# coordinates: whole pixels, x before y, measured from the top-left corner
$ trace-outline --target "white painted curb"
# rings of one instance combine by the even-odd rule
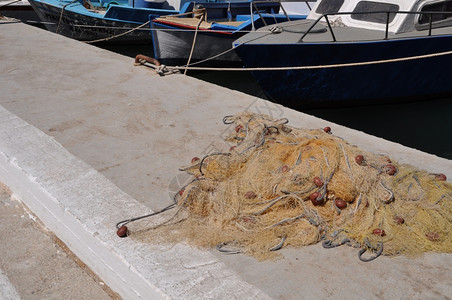
[[[151,210],[133,199],[88,165],[72,155],[52,138],[11,113],[0,106],[0,180],[38,216],[48,228],[52,231],[85,263],[108,285],[124,299],[201,298],[227,297],[232,296],[243,298],[257,297],[261,299],[268,297],[264,293],[243,281],[233,272],[224,267],[224,264],[208,253],[181,244],[166,250],[160,246],[139,244],[129,239],[121,239],[116,236],[115,224],[126,215],[141,215]],[[199,283],[203,288],[195,288]]]

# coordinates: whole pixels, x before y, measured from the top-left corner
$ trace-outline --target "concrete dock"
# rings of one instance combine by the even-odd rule
[[[334,134],[368,151],[384,154],[401,163],[407,163],[434,173],[443,173],[452,179],[452,161],[428,154],[280,106],[267,101],[181,75],[160,77],[145,66],[135,67],[131,58],[107,51],[20,23],[2,22],[0,26],[0,85],[0,179],[33,213],[113,290],[125,299],[156,299],[167,298],[182,299],[229,298],[282,299],[320,299],[331,297],[342,299],[448,299],[452,293],[452,255],[430,253],[415,259],[403,257],[382,257],[370,263],[363,263],[358,260],[356,250],[351,248],[324,249],[319,245],[295,249],[282,249],[283,259],[261,262],[243,255],[222,255],[214,250],[196,249],[183,244],[168,246],[139,243],[128,238],[121,239],[116,236],[115,224],[119,221],[161,209],[171,203],[171,197],[183,180],[178,168],[189,163],[192,157],[229,148],[222,138],[228,129],[222,122],[222,118],[245,110],[291,120],[288,125],[305,128],[320,128],[330,126]]]

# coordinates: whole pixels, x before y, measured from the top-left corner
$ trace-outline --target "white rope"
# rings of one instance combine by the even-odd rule
[[[190,64],[191,59],[193,54],[196,42],[198,32],[199,28],[205,17],[205,15],[206,11],[204,9],[204,12],[199,19],[198,23],[196,27],[196,31],[195,31],[193,40],[191,49],[188,60],[186,66],[188,67]],[[187,69],[187,67],[184,72],[184,75],[186,75]]]
[[[232,51],[234,51],[234,49],[238,47],[238,46],[234,48],[231,48],[215,55],[211,57],[195,62],[189,65],[190,64],[185,65],[188,67],[191,67],[198,64],[203,64],[201,63],[207,62],[211,60],[213,60],[226,54]],[[242,45],[241,43],[239,46]]]
[[[73,1],[67,4],[65,4],[62,8],[58,23],[57,28],[55,32],[58,33],[59,33],[59,29],[61,24],[64,11],[66,7],[78,1],[79,0],[73,0]]]
[[[148,21],[144,23],[127,31],[123,33],[105,38],[100,39],[96,40],[88,41],[83,41],[88,44],[104,41],[107,41],[113,39],[126,35],[143,27],[147,25],[149,25],[150,21]]]
[[[336,64],[328,65],[306,66],[279,67],[269,67],[239,68],[222,68],[202,67],[180,66],[167,66],[167,69],[171,70],[178,69],[198,70],[209,71],[274,71],[297,70],[304,70],[317,69],[330,68],[349,67],[370,65],[397,62],[406,61],[429,58],[441,56],[448,55],[452,54],[452,51],[447,51],[436,53],[423,55],[383,60],[362,62],[352,63]]]
[[[188,70],[209,71],[274,71],[297,70],[322,69],[329,68],[350,67],[389,63],[422,59],[435,57],[452,54],[452,51],[448,51],[430,54],[383,60],[362,62],[326,65],[308,66],[274,67],[237,68],[224,68],[202,67],[193,67],[193,65],[209,61],[229,52],[242,45],[240,44],[234,48],[229,49],[212,57],[203,60],[199,62],[196,62],[190,65],[191,56],[194,49],[194,44],[196,40],[196,36],[203,18],[202,18],[195,30],[185,29],[141,29],[150,23],[150,20],[123,33],[113,36],[101,39],[90,41],[83,41],[88,44],[97,42],[106,41],[126,35],[139,29],[144,30],[180,31],[194,31],[195,33],[194,39],[188,63],[184,66],[164,66],[167,70],[171,71],[184,69],[184,75]],[[124,28],[101,26],[75,25],[71,26],[99,28],[103,28],[126,29]],[[65,6],[70,5],[78,0],[75,0],[64,6],[61,12],[56,32],[58,32]],[[223,31],[219,31],[209,30],[209,32],[225,32]],[[193,12],[188,12],[190,13],[181,14],[179,15],[193,14]],[[235,31],[246,33],[251,31],[244,31]],[[297,24],[287,26],[294,26],[299,24]],[[257,39],[264,37],[260,36]]]
[[[127,27],[105,26],[87,25],[79,24],[65,24],[65,26],[77,27],[84,28],[108,29],[121,30],[129,30],[130,28],[131,27]],[[140,31],[156,31],[177,32],[193,32],[196,30],[194,29],[186,29],[158,28],[140,28]],[[254,32],[250,30],[224,31],[226,30],[213,30],[209,29],[209,33],[247,33]],[[51,25],[55,25],[58,23],[52,22],[41,22],[39,23]]]
[[[204,59],[200,61],[195,62],[189,65],[189,64],[186,65],[190,67],[199,64],[201,64],[217,58],[232,51],[234,51],[234,49],[244,44],[246,44],[244,43],[243,43],[234,48],[231,48],[215,55],[211,57]],[[251,42],[267,36],[271,34],[271,32],[269,32],[265,34],[249,40],[246,43],[250,43]]]

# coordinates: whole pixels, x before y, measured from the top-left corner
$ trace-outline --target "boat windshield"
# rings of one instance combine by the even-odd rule
[[[387,13],[365,13],[368,12],[398,12],[400,8],[399,5],[388,3],[377,2],[371,1],[360,1],[356,6],[353,11],[354,14],[351,15],[351,18],[357,20],[370,22],[382,24],[386,24],[387,20]],[[393,21],[397,13],[389,13],[389,24]]]
[[[421,12],[446,12],[442,14],[431,14],[432,22],[436,22],[446,20],[452,20],[452,1],[444,1],[442,2],[438,2],[430,4],[428,4],[422,7]],[[426,24],[430,23],[430,15],[428,14],[424,14],[419,16],[418,23],[421,24]]]
[[[318,14],[333,14],[337,13],[340,9],[344,2],[344,0],[332,0],[328,1],[324,1],[320,2],[315,12]]]
[[[452,26],[452,0],[319,0],[309,15],[307,19],[318,21],[331,22],[330,25],[334,27],[349,27],[389,32],[394,33],[400,33],[425,30],[435,28],[443,28]]]

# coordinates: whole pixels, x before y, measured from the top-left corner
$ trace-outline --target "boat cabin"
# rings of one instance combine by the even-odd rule
[[[398,33],[409,32],[417,30],[429,30],[431,21],[431,27],[436,28],[450,26],[452,25],[452,0],[321,0],[317,1],[307,19],[316,20],[327,14],[328,21],[335,26],[342,26],[385,31],[393,33]]]

